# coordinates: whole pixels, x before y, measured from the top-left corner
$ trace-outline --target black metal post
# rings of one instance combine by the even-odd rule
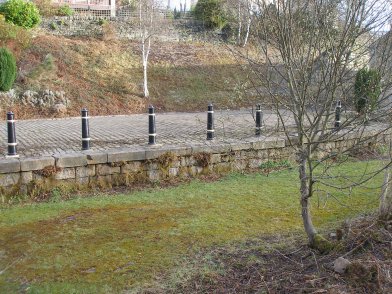
[[[214,138],[214,113],[213,106],[211,103],[208,105],[207,118],[207,140],[213,140]]]
[[[151,104],[148,109],[149,113],[149,140],[148,144],[151,145],[157,144],[156,143],[156,129],[155,112],[154,108]]]
[[[84,107],[81,111],[82,127],[82,150],[89,150],[90,148],[90,144],[89,125],[89,121],[88,110],[85,108]]]
[[[18,157],[17,152],[17,144],[16,139],[15,124],[14,113],[12,112],[7,112],[7,125],[8,145],[8,150],[7,157]]]
[[[256,127],[255,132],[256,136],[260,136],[261,132],[262,124],[262,118],[263,114],[261,110],[261,106],[262,105],[258,104],[256,106]]]
[[[341,107],[341,102],[342,101],[338,100],[336,105],[335,112],[335,122],[334,126],[335,130],[340,128],[341,124],[341,111],[342,105]]]

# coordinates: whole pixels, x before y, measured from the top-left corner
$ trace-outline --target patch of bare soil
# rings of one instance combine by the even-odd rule
[[[334,250],[328,254],[322,255],[306,246],[304,239],[293,240],[277,237],[249,242],[235,248],[218,248],[209,253],[212,257],[208,262],[219,266],[223,270],[198,273],[194,275],[184,283],[180,283],[172,293],[392,293],[392,223],[381,223],[373,217],[366,217],[345,224],[333,235],[343,239],[339,241],[333,240],[336,245]],[[338,257],[343,257],[349,261],[347,268],[341,274],[334,271],[334,262]],[[275,245],[283,243],[287,244],[283,248]]]

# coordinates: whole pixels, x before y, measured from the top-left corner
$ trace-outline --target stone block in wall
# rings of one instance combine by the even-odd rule
[[[147,175],[150,181],[159,181],[160,177],[160,171],[158,170],[149,170],[148,172],[147,170]]]
[[[188,168],[188,173],[190,176],[194,176],[198,174],[197,173],[198,170],[196,166],[191,166],[189,167]]]
[[[86,165],[88,166],[78,167],[76,169],[76,178],[83,178],[91,176],[95,176],[96,170],[95,165]]]
[[[75,168],[71,167],[69,168],[63,168],[54,175],[54,178],[58,180],[75,179],[76,174],[75,172]]]
[[[73,167],[82,166],[86,166],[87,164],[87,158],[85,154],[75,153],[77,154],[66,154],[54,155],[56,166],[62,168]]]
[[[212,164],[221,162],[221,154],[211,154],[210,160],[210,164],[211,162]]]
[[[96,174],[100,176],[103,175],[110,175],[122,172],[120,166],[111,166],[107,164],[99,164],[97,165],[96,166]]]
[[[244,170],[248,168],[248,161],[244,159],[245,160],[236,160],[236,161],[232,163],[232,166],[233,170],[240,171]]]
[[[232,170],[232,163],[226,162],[220,162],[222,163],[218,163],[213,166],[213,171],[219,174],[221,174],[229,172]]]
[[[25,172],[21,172],[20,174],[21,182],[22,184],[26,184],[30,183],[33,179],[33,173],[32,171],[29,171]]]
[[[264,159],[267,159],[269,155],[269,149],[260,149],[262,150],[257,150],[256,153],[256,157]]]
[[[299,140],[298,136],[290,136],[288,139],[286,136],[285,141],[285,146],[293,146],[297,144],[298,144]]]
[[[259,168],[260,166],[263,162],[263,160],[261,159],[250,159],[249,162],[249,168]]]
[[[39,158],[32,158],[22,159],[21,162],[21,171],[26,171],[41,170],[48,166],[54,166],[55,164],[55,158],[53,157],[43,157]]]
[[[279,148],[275,149],[269,149],[268,152],[268,160],[271,161],[279,161],[285,159],[282,155],[284,151],[284,148]]]
[[[242,159],[241,155],[241,151],[239,150],[235,151],[234,152],[234,156],[233,154],[234,160],[238,160]]]
[[[97,164],[106,163],[108,162],[108,154],[106,153],[95,151],[87,150],[89,151],[83,151],[83,154],[86,154],[87,162],[89,165],[93,165]]]
[[[8,173],[6,174],[0,174],[0,186],[4,187],[6,186],[10,186],[18,184],[20,179],[20,173]]]
[[[169,171],[168,172],[170,177],[175,177],[179,175],[179,168],[177,167],[172,167],[174,168],[169,168]]]
[[[179,159],[176,160],[170,163],[170,167],[180,167],[181,165],[181,160]]]
[[[10,159],[0,160],[0,174],[6,173],[10,173],[19,172],[20,170],[20,160],[16,158],[14,159]]]
[[[112,163],[113,162],[132,161],[145,160],[146,158],[146,151],[143,149],[124,149],[120,150],[114,151],[109,151],[108,154],[108,162]]]
[[[181,157],[181,158],[180,162],[181,166],[191,166],[196,164],[196,161],[194,157],[192,156],[184,156],[186,157]]]
[[[99,187],[104,188],[112,187],[112,175],[99,175],[94,178],[96,179],[94,179]]]
[[[258,153],[257,152],[259,151],[253,150],[249,150],[245,151],[241,151],[240,156],[240,158],[256,158],[258,157]]]
[[[331,143],[326,143],[323,148],[324,149],[327,151],[331,151],[335,150],[335,143],[333,142],[329,142]]]
[[[88,177],[77,177],[76,180],[76,182],[80,184],[85,185],[89,184],[90,178]]]
[[[156,162],[149,162],[144,165],[144,170],[148,171],[151,170],[158,170],[159,168],[159,164]]]
[[[232,153],[228,154],[221,155],[221,162],[231,162],[235,160],[235,156],[233,151]]]
[[[142,162],[140,161],[133,161],[128,163],[127,163],[122,166],[121,167],[121,173],[125,173],[136,172],[140,170],[142,165]]]
[[[23,195],[27,195],[28,193],[28,186],[25,184],[21,184],[23,185],[20,185],[19,189],[19,193]]]

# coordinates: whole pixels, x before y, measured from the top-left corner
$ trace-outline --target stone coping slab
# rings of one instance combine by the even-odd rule
[[[260,137],[258,138],[250,138],[245,141],[217,142],[213,141],[205,141],[204,143],[184,145],[156,145],[141,147],[114,149],[103,151],[95,151],[91,150],[62,154],[54,154],[51,156],[47,156],[36,158],[26,158],[0,159],[0,173],[8,173],[33,171],[43,169],[49,166],[55,166],[60,168],[81,167],[94,164],[101,164],[119,162],[141,161],[146,160],[155,159],[165,153],[170,152],[178,156],[186,156],[201,152],[205,152],[214,154],[255,148],[259,149],[264,148],[284,147],[285,140],[280,138],[270,138]]]
[[[153,145],[139,146],[127,148],[111,149],[103,151],[98,151],[90,150],[71,153],[59,154],[54,154],[50,156],[45,156],[37,158],[12,158],[0,159],[0,174],[34,171],[43,169],[48,166],[55,166],[62,169],[71,168],[82,167],[90,165],[111,163],[124,162],[141,161],[155,159],[164,154],[170,152],[178,156],[189,156],[197,153],[204,152],[214,154],[226,153],[244,150],[263,150],[277,148],[283,148],[290,145],[286,137],[270,137],[261,136],[259,137],[249,137],[243,140],[211,141],[206,141],[200,143],[181,145]],[[337,141],[341,138],[337,137]]]

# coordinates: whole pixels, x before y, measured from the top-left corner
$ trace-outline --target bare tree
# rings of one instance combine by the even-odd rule
[[[253,14],[253,8],[252,1],[248,0],[246,0],[246,15],[247,23],[244,40],[242,45],[244,48],[247,44],[250,32],[251,25]]]
[[[224,4],[226,12],[230,15],[234,15],[235,5],[236,7],[236,15],[235,20],[236,18],[237,32],[237,45],[241,45],[245,47],[248,41],[251,25],[253,13],[253,8],[254,2],[250,0],[237,0],[235,4],[232,2],[228,1]],[[244,27],[245,29],[245,35],[246,36],[242,37]],[[245,26],[242,24],[245,23]]]
[[[147,72],[148,66],[148,59],[150,54],[151,46],[151,41],[154,31],[154,19],[156,11],[157,5],[156,1],[152,0],[139,0],[138,6],[139,18],[139,24],[141,47],[142,54],[143,76],[143,93],[144,97],[149,97],[148,82],[148,76]]]
[[[389,107],[390,70],[374,65],[383,76],[383,93],[378,101],[378,106],[368,113],[367,119],[353,111],[349,112],[334,127],[335,108],[336,102],[340,100],[349,107],[351,102],[356,71],[365,66],[370,66],[369,61],[372,49],[379,38],[377,31],[381,30],[391,18],[391,12],[388,1],[380,0],[285,0],[275,1],[273,5],[269,5],[269,1],[260,0],[258,4],[257,22],[254,27],[257,31],[259,55],[251,59],[247,57],[252,67],[254,87],[260,95],[266,95],[278,114],[282,130],[295,151],[299,175],[301,212],[303,223],[310,245],[320,248],[327,242],[317,231],[313,223],[310,208],[310,199],[315,193],[316,186],[321,184],[339,189],[343,189],[362,184],[382,171],[365,172],[361,180],[331,183],[330,179],[335,176],[328,172],[339,155],[323,149],[326,143],[337,139],[355,135],[357,144],[342,147],[340,153],[347,153],[369,139],[369,130],[374,135],[381,134],[389,130],[389,124],[373,124],[387,117],[386,107]],[[392,56],[389,52],[384,52],[378,63],[385,64]],[[295,120],[294,125],[288,125],[286,119],[289,115]],[[323,174],[315,173],[322,166]]]

